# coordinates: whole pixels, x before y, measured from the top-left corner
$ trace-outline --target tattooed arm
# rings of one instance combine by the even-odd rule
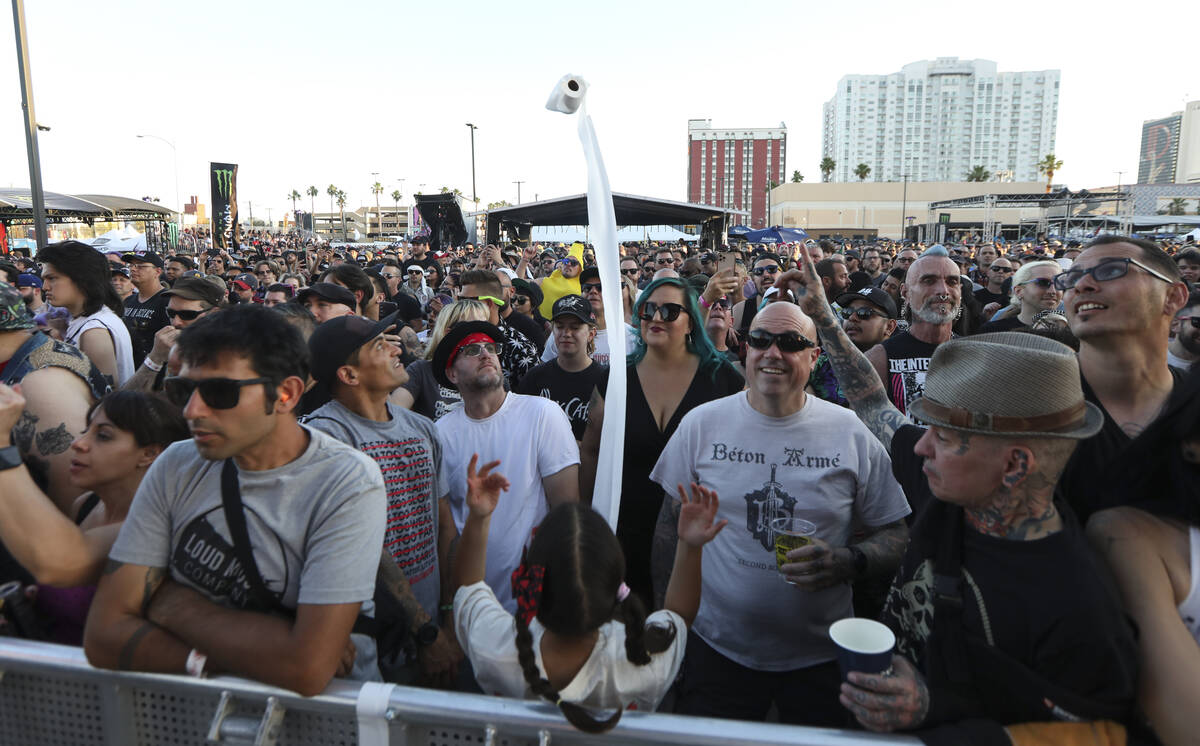
[[[35,480],[61,512],[68,515],[81,490],[70,483],[71,442],[86,428],[88,411],[93,401],[89,388],[80,377],[63,368],[51,367],[30,372],[21,382],[21,393],[26,402],[21,420],[13,430],[14,443],[20,448]]]
[[[670,492],[665,492],[652,540],[651,559],[651,575],[655,608],[662,608],[665,602],[665,594],[669,584],[677,551],[678,535],[678,523],[682,505]]]
[[[906,520],[899,520],[870,531],[864,540],[854,545],[866,556],[866,577],[880,579],[890,579],[899,567],[905,553],[909,538],[909,533]]]
[[[826,299],[821,281],[810,258],[806,254],[803,258],[803,269],[784,272],[776,282],[776,286],[793,292],[805,313],[812,318],[820,336],[821,347],[826,354],[843,391],[853,410],[890,453],[892,438],[899,427],[911,423],[890,401],[877,369],[867,357],[855,347],[843,330]]]
[[[182,674],[191,646],[146,619],[151,599],[167,577],[165,569],[123,564],[109,559],[90,608],[84,635],[84,650],[91,665],[101,668]]]

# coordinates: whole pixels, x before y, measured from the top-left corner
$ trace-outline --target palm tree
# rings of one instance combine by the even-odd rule
[[[383,185],[377,181],[371,185],[371,192],[375,195],[376,205],[377,226],[380,237],[382,235],[382,218],[379,203],[379,196],[383,191]],[[368,233],[369,231],[369,223],[368,225]]]
[[[1054,173],[1063,167],[1063,161],[1056,159],[1054,153],[1048,154],[1040,161],[1036,165],[1039,172],[1046,174],[1046,193],[1050,192]]]
[[[820,163],[819,169],[821,172],[823,181],[828,183],[831,179],[831,176],[836,167],[836,162],[830,157],[824,157]]]
[[[860,163],[855,168],[853,172],[861,182],[865,180],[870,173],[871,167],[864,163]]]
[[[306,191],[307,195],[310,196],[310,224],[313,231],[315,234],[315,196],[319,195],[319,190],[313,185],[311,185]]]
[[[347,234],[345,220],[345,207],[347,199],[347,195],[344,191],[338,190],[336,193],[336,199],[340,212],[342,231],[342,237],[343,241],[347,241]]]
[[[394,207],[396,215],[395,217],[397,229],[399,225],[398,218],[398,204],[402,197],[402,193],[398,190],[394,190],[390,195],[394,203]]]
[[[327,187],[326,192],[330,197],[330,214],[332,214],[334,202],[340,190],[335,186],[335,185],[331,184]]]
[[[800,171],[794,169],[791,179],[791,183],[799,183],[803,182],[804,178]]]
[[[1181,216],[1186,214],[1187,200],[1184,198],[1177,197],[1172,199],[1168,205],[1165,214],[1175,216]]]
[[[981,165],[977,165],[967,172],[966,181],[971,182],[987,182],[991,177],[991,172]]]
[[[293,213],[297,212],[296,211],[296,202],[302,196],[297,190],[293,189],[287,198],[291,200],[293,205]]]

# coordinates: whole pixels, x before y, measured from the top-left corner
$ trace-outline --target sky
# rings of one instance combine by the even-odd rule
[[[175,208],[176,156],[180,199],[196,194],[207,205],[209,161],[238,163],[241,214],[279,219],[291,191],[317,186],[316,211],[331,209],[325,189],[333,183],[348,194],[348,208],[374,202],[369,188],[376,179],[384,185],[383,205],[393,190],[434,192],[446,185],[472,197],[470,122],[475,124],[476,189],[481,204],[502,200],[528,201],[586,192],[586,169],[573,118],[543,108],[553,85],[565,73],[582,75],[590,85],[588,99],[613,191],[684,201],[686,197],[687,119],[711,119],[716,127],[788,127],[788,170],[819,180],[821,109],[843,74],[888,74],[915,60],[954,56],[994,60],[1001,71],[1061,69],[1056,155],[1065,163],[1054,179],[1077,190],[1135,180],[1141,123],[1182,109],[1185,100],[1200,98],[1200,82],[1182,25],[1174,33],[1170,22],[1196,17],[1194,2],[1166,0],[1141,11],[1111,2],[1082,6],[1020,0],[1004,3],[931,2],[905,5],[874,0],[849,3],[743,0],[739,2],[440,2],[209,0],[203,3],[57,0],[25,0],[36,119],[52,129],[39,138],[44,189],[56,192],[152,196]],[[29,186],[14,29],[4,21],[0,33],[0,186]]]

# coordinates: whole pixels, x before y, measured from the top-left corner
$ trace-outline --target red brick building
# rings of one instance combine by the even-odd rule
[[[749,227],[756,229],[767,227],[768,207],[767,187],[769,181],[779,185],[785,182],[786,126],[782,122],[778,128],[713,128],[710,120],[694,119],[688,121],[688,202],[749,211],[751,215]]]

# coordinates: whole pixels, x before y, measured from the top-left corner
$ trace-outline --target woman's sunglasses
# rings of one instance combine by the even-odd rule
[[[212,409],[232,409],[238,405],[242,387],[263,383],[269,383],[271,379],[263,377],[248,379],[210,378],[197,380],[176,376],[165,377],[163,382],[164,392],[169,400],[181,407],[186,406],[193,393],[197,391],[207,406]]]
[[[676,303],[670,303],[658,304],[647,300],[639,313],[639,318],[646,321],[654,320],[656,313],[663,322],[673,322],[686,310],[683,305]]]

